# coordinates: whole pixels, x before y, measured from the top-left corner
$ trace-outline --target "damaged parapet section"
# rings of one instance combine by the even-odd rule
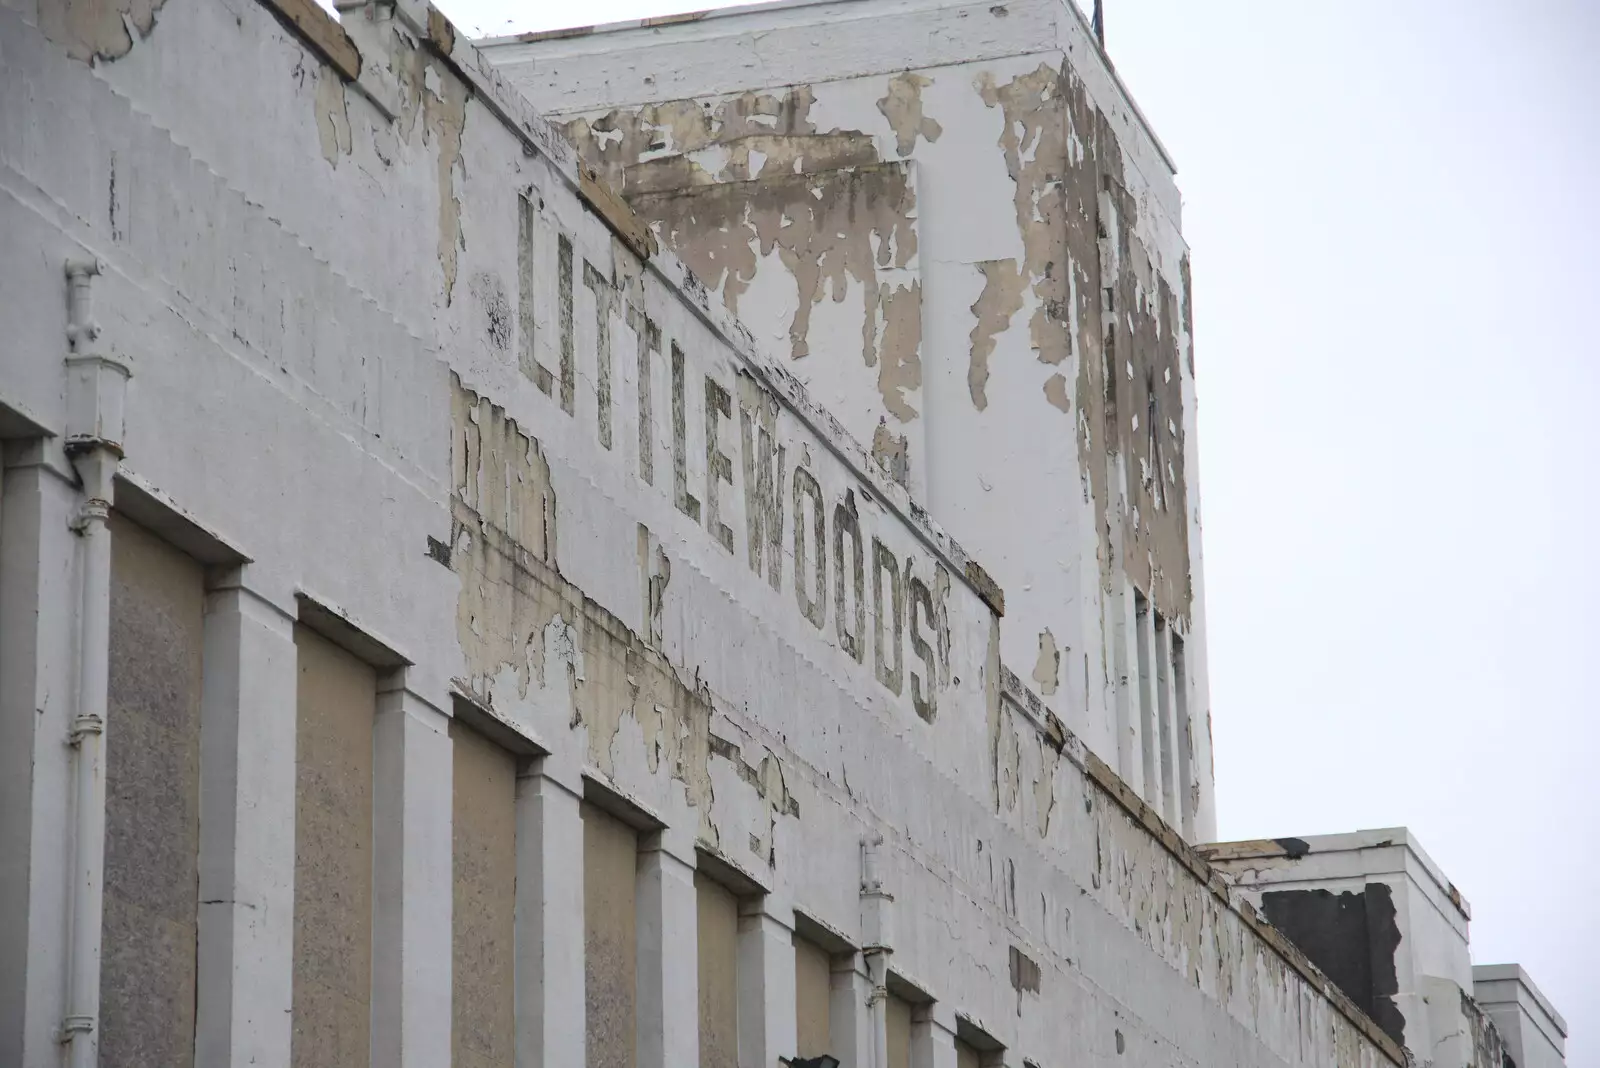
[[[1427,1051],[1436,1065],[1499,1066],[1509,1047],[1497,1026],[1506,1014],[1486,1013],[1473,996],[1480,971],[1471,964],[1468,936],[1471,907],[1404,827],[1343,834],[1234,842],[1202,847],[1200,851],[1278,929],[1306,953],[1387,1034],[1413,1052]]]

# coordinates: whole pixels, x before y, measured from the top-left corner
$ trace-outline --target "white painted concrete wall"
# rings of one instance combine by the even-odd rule
[[[650,216],[660,183],[684,182],[700,201],[708,185],[735,183],[739,196],[869,159],[910,167],[916,195],[904,221],[913,232],[920,313],[917,386],[903,397],[916,414],[905,420],[881,390],[881,368],[863,364],[856,283],[844,294],[821,286],[808,354],[798,359],[786,325],[813,258],[782,254],[782,238],[756,228],[714,241],[722,255],[700,255],[714,211],[657,224],[663,243],[681,248],[711,288],[733,296],[756,337],[868,444],[882,424],[907,438],[910,490],[938,521],[985,562],[1007,593],[1002,655],[1031,678],[1049,707],[1193,842],[1215,838],[1186,246],[1172,166],[1069,0],[954,1],[812,0],[484,42],[485,54],[537,107],[560,118],[590,161],[635,184],[624,191]],[[1135,447],[1107,448],[1095,428],[1107,419],[1101,361],[1125,391],[1118,423],[1148,422],[1144,389],[1122,349],[1102,341],[1103,326],[1163,332],[1146,317],[1165,293],[1178,311],[1165,337],[1175,405],[1157,416],[1156,434],[1182,457],[1171,469],[1186,553],[1150,552],[1124,529],[1149,523],[1152,503],[1134,491],[1151,462],[1143,425]],[[1154,599],[1185,641],[1188,743],[1177,724],[1167,730],[1166,762],[1143,755],[1163,746],[1158,726],[1141,720],[1133,591],[1154,586],[1177,594]],[[1102,317],[1102,291],[1125,279],[1130,303]],[[731,280],[723,268],[748,254],[750,279]],[[807,211],[790,209],[783,231],[804,233]],[[1103,174],[1127,195],[1111,205],[1098,186]],[[1102,252],[1094,228],[1109,219],[1112,251]],[[882,217],[864,213],[854,225],[880,227]]]
[[[1514,964],[1473,966],[1474,997],[1496,1026],[1506,1043],[1506,1049],[1519,1068],[1564,1068],[1567,1023],[1537,987],[1524,969]]]
[[[642,263],[602,218],[604,191],[584,197],[569,149],[430,8],[407,0],[393,23],[346,16],[363,65],[351,82],[350,40],[314,17],[295,33],[261,0],[185,0],[68,10],[57,0],[0,1],[0,426],[8,440],[0,522],[0,753],[7,754],[0,891],[0,1061],[34,1068],[59,1063],[69,818],[66,802],[77,564],[69,519],[82,502],[63,450],[66,260],[102,260],[94,290],[104,347],[132,366],[117,508],[216,568],[205,640],[203,887],[197,1045],[207,1064],[287,1065],[291,1039],[295,621],[323,631],[380,670],[374,919],[389,956],[372,993],[386,1064],[442,1066],[450,1048],[449,716],[470,713],[539,757],[519,785],[518,1046],[528,1063],[582,1063],[581,798],[616,807],[648,830],[660,892],[642,895],[641,934],[656,951],[639,1004],[663,1019],[640,1049],[662,1067],[689,1062],[695,941],[682,889],[687,866],[714,863],[748,881],[749,956],[763,980],[759,1064],[781,1056],[792,989],[780,932],[801,923],[836,940],[836,1035],[863,1035],[869,947],[899,990],[921,991],[916,1049],[944,1049],[932,1031],[991,1035],[1005,1064],[1382,1065],[1399,1053],[1251,912],[1004,666],[994,584],[665,253]],[[786,500],[778,571],[752,567],[747,510],[763,491],[745,469],[744,409],[757,463],[763,422],[784,456],[779,489],[806,466],[825,505],[827,613],[813,620],[815,537]],[[863,910],[860,842],[880,836],[885,916]],[[864,555],[864,612],[855,617],[849,509],[853,503]],[[641,315],[662,338],[638,375]]]

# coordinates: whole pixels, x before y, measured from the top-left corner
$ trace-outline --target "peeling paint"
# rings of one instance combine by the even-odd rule
[[[332,68],[324,66],[318,69],[315,94],[315,112],[323,157],[336,168],[340,155],[349,156],[352,149],[351,133],[346,104],[343,79]]]
[[[776,253],[796,282],[797,303],[789,328],[789,355],[797,361],[811,355],[811,310],[826,299],[842,304],[854,282],[863,300],[863,362],[880,368],[880,387],[887,409],[903,422],[918,415],[902,394],[920,387],[920,285],[896,286],[880,281],[880,270],[907,268],[917,251],[914,193],[903,166],[879,165],[816,174],[788,175],[751,182],[730,182],[636,195],[629,200],[639,214],[656,225],[663,238],[708,287],[721,293],[731,312],[737,316],[739,299],[753,280],[761,258]]]
[[[454,527],[452,567],[464,577],[457,613],[457,629],[469,673],[465,688],[492,707],[494,682],[504,669],[515,677],[517,697],[525,698],[533,681],[543,681],[545,645],[541,633],[548,619],[539,619],[524,584],[517,582],[517,563],[531,558],[556,567],[555,500],[548,467],[538,443],[523,433],[504,410],[466,388],[452,375],[452,463]]]
[[[151,34],[165,0],[38,0],[38,26],[48,39],[62,48],[70,58],[92,65],[95,61],[112,62],[126,55],[135,45],[134,34],[142,41]]]
[[[864,323],[863,356],[870,367],[875,356],[879,369],[878,387],[885,409],[904,424],[916,419],[919,413],[910,403],[907,393],[919,393],[922,385],[921,347],[921,284],[914,280],[909,287],[892,286],[886,282],[878,285],[877,308],[882,324],[881,340],[870,335],[875,318],[869,313]]]
[[[896,436],[889,428],[885,419],[881,417],[872,441],[872,457],[891,479],[903,486],[908,485],[910,473],[907,436],[903,434]]]
[[[1028,327],[1038,361],[1063,368],[1042,383],[1044,402],[1069,415],[1077,404],[1081,474],[1094,507],[1103,589],[1114,591],[1113,572],[1119,561],[1129,583],[1146,592],[1164,618],[1187,622],[1191,596],[1182,430],[1184,419],[1179,358],[1181,326],[1187,338],[1188,294],[1175,295],[1135,233],[1139,206],[1124,186],[1122,152],[1114,131],[1071,70],[1044,65],[1003,83],[984,73],[974,85],[983,101],[1003,117],[997,142],[1014,183],[1014,212],[1025,255],[1012,276],[1010,261],[979,265],[986,282],[976,305],[969,387],[975,407],[986,408],[987,362],[997,335],[1022,305],[1021,286],[1031,287],[1034,308]]]
[[[1048,403],[1065,413],[1071,414],[1071,398],[1068,393],[1067,380],[1065,376],[1058,373],[1051,376],[1046,380],[1042,388]]]
[[[460,217],[461,206],[456,187],[457,171],[465,171],[461,163],[461,146],[466,113],[467,86],[453,76],[439,79],[440,89],[426,91],[424,105],[424,123],[436,145],[439,199],[438,236],[439,260],[444,273],[446,304],[450,302],[456,278],[458,249],[464,246]]]
[[[901,157],[908,156],[913,150],[919,137],[935,143],[943,132],[938,122],[924,115],[921,90],[932,84],[932,80],[915,72],[907,71],[895,75],[889,79],[887,93],[878,103],[878,109],[888,121],[895,134],[897,151]]]
[[[1053,696],[1058,688],[1061,657],[1061,652],[1051,631],[1047,627],[1039,636],[1039,653],[1032,675],[1034,681],[1039,685],[1041,693],[1045,696]]]
[[[968,382],[969,394],[975,407],[981,411],[988,407],[987,382],[990,374],[989,361],[995,347],[997,337],[1008,328],[1012,318],[1022,307],[1025,278],[1014,259],[982,261],[975,265],[984,279],[983,291],[970,309],[977,320],[970,335]]]
[[[466,178],[461,152],[467,101],[470,95],[468,86],[408,37],[394,31],[390,70],[400,89],[399,133],[409,142],[420,114],[423,126],[423,143],[434,145],[438,198],[437,231],[437,257],[443,274],[446,305],[451,302],[456,276],[459,250],[465,247],[460,218],[461,207],[456,177]]]

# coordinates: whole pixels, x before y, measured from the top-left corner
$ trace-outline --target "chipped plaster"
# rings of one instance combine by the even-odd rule
[[[38,0],[38,25],[47,38],[62,48],[69,57],[89,64],[114,61],[126,55],[135,45],[135,34],[140,41],[150,36],[156,25],[158,15],[167,0]]]

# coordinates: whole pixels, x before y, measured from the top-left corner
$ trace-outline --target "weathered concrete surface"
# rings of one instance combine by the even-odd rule
[[[1389,828],[1345,834],[1224,843],[1201,847],[1201,853],[1322,969],[1396,1041],[1407,1046],[1419,1066],[1500,1065],[1503,1041],[1493,1022],[1474,1002],[1468,936],[1470,906],[1406,828]]]
[[[257,0],[168,0],[151,32],[116,60],[89,64],[42,33],[35,4],[0,3],[0,320],[0,403],[59,437],[63,419],[62,262],[90,254],[105,262],[95,292],[105,342],[132,364],[124,466],[177,536],[231,547],[235,578],[302,629],[298,670],[313,671],[293,734],[261,748],[236,787],[241,805],[264,799],[286,770],[322,779],[323,793],[304,792],[292,872],[297,960],[245,953],[226,965],[237,984],[293,983],[296,1024],[316,980],[359,1002],[367,977],[400,1019],[378,1037],[405,1062],[442,1055],[456,983],[483,982],[466,928],[455,945],[415,917],[450,912],[452,764],[443,730],[392,731],[381,766],[358,759],[380,685],[388,720],[441,719],[461,703],[536,755],[542,782],[566,798],[565,863],[584,866],[573,798],[604,795],[649,834],[739,873],[765,914],[834,933],[854,985],[862,968],[861,839],[881,835],[881,878],[894,899],[889,982],[921,999],[897,1018],[897,1053],[925,1041],[931,1011],[951,1034],[958,1015],[1005,1047],[1007,1061],[1054,1064],[1065,1049],[1138,1067],[1174,1064],[1379,1066],[1399,1051],[1221,885],[1173,832],[1002,666],[1004,594],[911,496],[669,253],[651,255],[619,203],[589,196],[572,150],[427,6],[404,0],[393,22],[346,15],[360,78],[327,88],[326,26],[311,32]],[[3,1014],[21,1025],[23,1068],[57,1064],[62,984],[6,941]],[[920,150],[952,142],[950,116],[903,85],[884,110]],[[559,932],[549,961],[519,943],[544,992],[581,985],[600,960]],[[398,934],[396,970],[356,968],[372,929],[360,898],[400,893],[382,918]],[[525,1040],[575,1063],[585,1013],[573,1009]],[[62,806],[53,737],[24,798],[30,817]],[[261,1023],[258,1064],[312,1063],[311,1055]],[[441,863],[359,863],[377,821],[384,841]],[[693,984],[691,907],[659,944],[684,951],[674,976]],[[613,925],[597,931],[598,901],[571,925],[622,952],[638,943]],[[38,873],[60,871],[59,838],[29,838],[23,850]],[[355,1062],[367,1037],[356,1022],[319,1049]],[[57,917],[63,885],[28,895],[28,916]],[[624,847],[608,885],[624,894],[639,860]],[[1043,627],[1028,623],[1017,665],[1036,666]],[[779,1013],[791,1013],[797,990],[765,973]],[[580,896],[541,854],[538,884]],[[202,1013],[197,1035],[211,1044],[228,1022]],[[1077,692],[1085,676],[1068,671],[1057,692]],[[368,1018],[357,1005],[327,1026]]]
[[[1033,677],[1051,708],[1194,842],[1210,838],[1214,827],[1194,439],[1194,377],[1188,259],[1171,165],[1068,0],[1027,0],[999,5],[928,0],[893,5],[822,1],[683,19],[486,41],[485,52],[542,109],[561,116],[580,156],[606,175],[696,274],[747,321],[789,320],[789,333],[757,329],[756,338],[806,382],[936,518],[986,561],[1010,597],[1001,653],[1008,664],[1042,664]],[[1133,590],[1183,642],[1182,701],[1157,711],[1154,690],[1135,696]],[[862,191],[861,175],[905,173],[908,190]],[[854,310],[845,331],[821,316],[828,296]],[[886,272],[914,269],[914,282],[894,282]],[[897,308],[883,299],[897,286],[906,295]]]
[[[1505,1050],[1519,1068],[1558,1068],[1565,1065],[1565,1046],[1567,1023],[1518,964],[1504,965],[1478,965],[1473,967],[1473,996],[1485,1014],[1493,1021],[1504,1042]]]

